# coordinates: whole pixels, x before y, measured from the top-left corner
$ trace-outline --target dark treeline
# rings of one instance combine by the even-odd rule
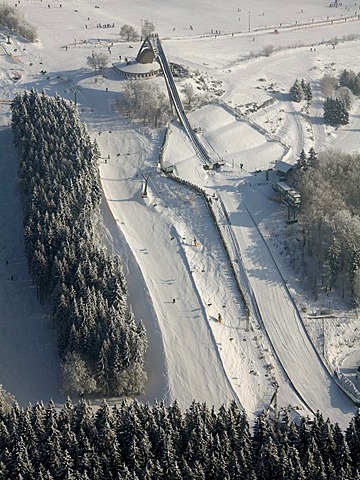
[[[58,333],[58,350],[63,361],[64,385],[66,390],[81,393],[99,392],[103,394],[124,395],[133,395],[142,391],[145,379],[144,366],[144,356],[146,348],[146,335],[142,324],[137,325],[127,302],[127,289],[119,257],[108,257],[96,240],[94,225],[101,197],[97,174],[97,162],[100,155],[96,144],[92,142],[84,127],[80,122],[72,106],[57,96],[51,98],[33,91],[16,96],[12,105],[12,123],[15,143],[18,149],[20,160],[19,176],[23,202],[25,247],[30,271],[37,289],[40,301],[50,300],[52,304],[52,317]]]
[[[233,402],[229,408],[221,407],[217,412],[203,404],[193,403],[183,413],[175,403],[168,407],[158,403],[152,406],[135,402],[128,404],[124,402],[111,408],[105,402],[95,413],[88,402],[82,401],[74,406],[69,399],[61,410],[57,411],[52,403],[47,406],[40,404],[22,409],[15,403],[11,409],[0,408],[0,478],[13,480],[121,480],[293,480],[358,480],[360,463],[360,417],[359,413],[352,419],[345,433],[318,412],[312,420],[302,418],[299,424],[294,423],[286,412],[272,418],[265,412],[257,416],[252,433],[245,414]]]

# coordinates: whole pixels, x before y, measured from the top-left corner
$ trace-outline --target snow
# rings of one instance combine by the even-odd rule
[[[121,10],[115,0],[69,0],[57,1],[22,0],[18,7],[30,22],[38,26],[39,42],[32,45],[12,35],[10,46],[1,35],[0,64],[1,100],[11,99],[18,90],[35,88],[73,100],[76,85],[78,110],[103,154],[99,169],[104,195],[102,237],[110,252],[121,254],[128,281],[130,301],[136,317],[143,319],[150,339],[147,357],[148,384],[142,401],[177,400],[184,408],[194,399],[217,407],[234,399],[252,415],[268,405],[279,384],[277,400],[279,407],[293,406],[302,415],[318,409],[345,428],[356,408],[334,382],[330,373],[344,362],[344,368],[353,371],[359,356],[358,316],[347,316],[335,293],[331,300],[335,318],[326,322],[326,369],[318,358],[323,354],[318,339],[321,326],[303,312],[323,307],[329,298],[312,298],[300,271],[293,271],[284,249],[285,212],[274,199],[271,183],[277,178],[271,170],[267,181],[264,171],[280,160],[294,163],[301,150],[339,148],[347,152],[359,151],[359,100],[354,104],[349,125],[338,130],[324,126],[322,119],[322,100],[317,81],[326,73],[338,74],[345,68],[356,70],[360,46],[359,40],[340,42],[333,48],[334,39],[359,34],[356,7],[348,2],[335,9],[318,0],[302,3],[301,9],[288,0],[242,2],[240,13],[238,2],[228,0],[225,5],[204,0],[173,5],[161,0],[152,0],[136,6],[129,0],[121,1]],[[0,381],[23,404],[37,400],[63,402],[56,343],[46,307],[38,304],[28,273],[23,251],[19,192],[16,185],[16,154],[11,143],[9,105],[1,102],[1,154],[0,276],[1,306]],[[229,261],[203,196],[160,173],[158,165],[162,133],[122,117],[113,107],[117,95],[124,90],[125,80],[108,67],[104,76],[96,75],[86,67],[86,59],[93,51],[106,53],[112,43],[110,59],[115,64],[120,56],[134,58],[142,44],[119,42],[118,31],[126,22],[138,29],[145,17],[154,22],[169,60],[188,66],[193,78],[177,81],[179,86],[191,81],[199,93],[211,95],[211,103],[189,114],[191,125],[202,128],[199,137],[213,155],[226,163],[219,171],[205,171],[176,120],[172,125],[163,165],[173,165],[175,175],[202,188],[211,199],[223,236],[229,245],[237,274],[241,277],[253,306],[249,321]],[[311,82],[314,95],[311,111],[289,101],[287,92],[297,76]],[[147,198],[141,198],[143,176],[151,171]],[[269,57],[257,56],[270,44],[279,50]],[[95,25],[115,22],[115,28],[100,28]],[[166,92],[163,77],[147,81],[157,82]],[[15,72],[22,74],[20,80],[12,80]],[[250,110],[249,121],[240,116]]]

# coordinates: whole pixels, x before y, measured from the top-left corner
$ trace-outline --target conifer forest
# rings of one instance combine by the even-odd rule
[[[22,409],[15,403],[11,409],[2,408],[0,412],[0,477],[5,479],[44,480],[98,480],[102,479],[133,480],[178,480],[182,479],[193,480],[354,480],[359,479],[360,453],[360,417],[359,413],[352,419],[345,433],[317,412],[312,420],[302,417],[300,423],[293,422],[286,410],[274,416],[264,411],[256,418],[252,434],[245,413],[233,403],[226,409],[223,405],[217,412],[204,404],[193,402],[183,413],[176,402],[167,407],[162,403],[156,403],[152,406],[136,402],[120,404],[111,408],[105,403],[94,413],[89,403],[83,399],[75,406],[69,399],[59,412],[51,402],[46,406],[39,404]]]
[[[78,393],[94,393],[121,395],[132,395],[140,393],[143,389],[146,376],[144,370],[144,356],[147,344],[145,331],[141,322],[136,322],[127,301],[127,290],[120,259],[108,256],[97,239],[95,227],[101,196],[97,175],[97,162],[100,155],[96,144],[92,143],[88,134],[76,115],[74,107],[57,96],[53,98],[32,91],[17,95],[12,104],[12,124],[15,143],[18,149],[20,160],[19,176],[24,214],[24,228],[25,246],[29,267],[40,302],[51,302],[53,322],[57,330],[59,354],[63,362],[64,386],[66,391]]]

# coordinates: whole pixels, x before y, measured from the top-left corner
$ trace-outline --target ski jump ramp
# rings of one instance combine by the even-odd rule
[[[147,37],[140,48],[140,52],[147,47],[151,48],[155,58],[160,65],[164,76],[170,100],[172,105],[175,110],[179,120],[191,143],[197,155],[204,165],[210,166],[215,162],[210,156],[203,144],[202,144],[191,126],[187,117],[178,92],[171,71],[168,61],[164,52],[159,38],[156,33]]]
[[[240,248],[248,280],[256,302],[258,314],[261,318],[273,349],[288,379],[285,391],[289,386],[313,414],[318,409],[325,415],[338,422],[344,429],[356,410],[353,403],[344,393],[324,366],[306,332],[296,308],[272,257],[268,249],[263,247],[264,240],[254,221],[250,212],[243,202],[236,206],[229,204],[226,198],[222,198],[226,209],[231,215],[233,220],[231,224],[236,241]],[[169,64],[157,34],[153,34],[145,39],[140,51],[145,48],[150,48],[162,69],[170,100],[179,120],[191,143],[198,157],[204,165],[212,166],[215,162],[197,136],[190,124],[185,112],[174,81]],[[272,281],[267,280],[265,275],[259,275],[259,262],[263,273],[267,271]],[[256,203],[256,199],[246,194],[248,204]],[[262,253],[261,258],[254,258],[253,251],[256,244],[255,250]]]

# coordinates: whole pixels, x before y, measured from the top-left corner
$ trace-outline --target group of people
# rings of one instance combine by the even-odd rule
[[[98,27],[96,28],[113,28],[115,27],[115,23],[109,24],[111,23],[105,24],[98,23],[96,26]]]

